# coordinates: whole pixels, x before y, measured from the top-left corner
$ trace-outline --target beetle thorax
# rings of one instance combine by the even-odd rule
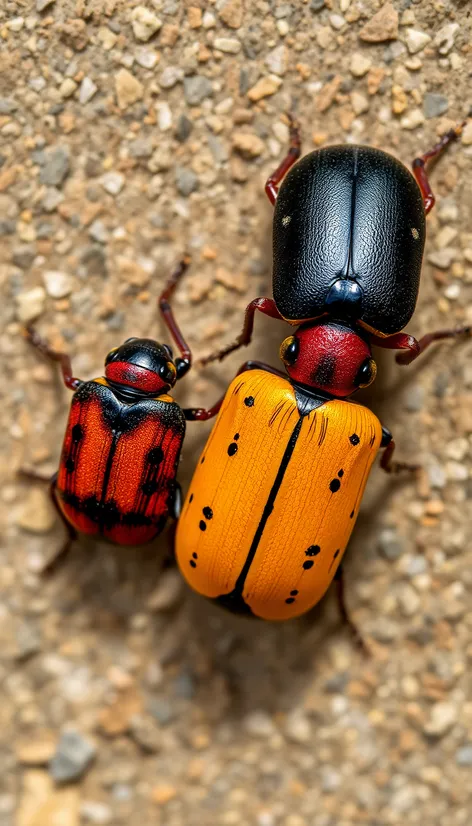
[[[376,365],[372,358],[369,344],[361,335],[353,329],[340,323],[320,321],[304,325],[282,343],[280,353],[288,374],[293,381],[310,388],[338,397],[347,397],[360,388],[368,385],[375,379]]]

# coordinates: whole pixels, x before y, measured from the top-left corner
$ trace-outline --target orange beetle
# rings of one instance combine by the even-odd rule
[[[375,380],[376,370],[367,337],[343,323],[311,321],[282,343],[280,354],[289,376],[257,362],[247,362],[233,381],[223,399],[210,410],[186,411],[186,418],[203,419],[220,412],[192,480],[177,528],[176,547],[177,562],[187,582],[198,592],[232,610],[272,620],[290,619],[309,610],[321,599],[337,572],[357,517],[364,488],[378,449],[386,447],[381,466],[388,471],[409,467],[392,463],[393,438],[371,411],[344,398]]]

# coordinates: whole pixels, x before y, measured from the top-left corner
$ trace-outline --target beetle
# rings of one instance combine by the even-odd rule
[[[281,343],[280,354],[287,374],[259,362],[245,362],[223,398],[210,409],[187,410],[188,419],[206,419],[219,414],[200,459],[183,506],[176,533],[176,559],[185,578],[194,590],[235,612],[272,620],[286,620],[306,612],[320,600],[336,575],[342,615],[356,633],[345,606],[340,564],[359,511],[362,495],[377,452],[384,448],[381,465],[386,472],[416,471],[419,466],[393,462],[394,441],[391,434],[370,410],[347,399],[358,389],[372,384],[377,372],[367,334],[344,322],[318,320],[306,323]]]
[[[74,377],[69,355],[53,350],[31,325],[24,332],[30,343],[49,359],[59,364],[65,386],[74,391],[62,449],[59,470],[49,481],[51,498],[68,531],[68,541],[43,572],[50,573],[64,557],[78,533],[99,537],[120,545],[140,545],[150,542],[162,531],[169,516],[177,519],[180,510],[181,496],[176,474],[186,426],[184,412],[169,393],[175,382],[187,374],[192,365],[192,354],[176,322],[169,301],[178,282],[188,267],[190,260],[186,255],[173,272],[158,302],[162,317],[182,356],[175,358],[169,346],[147,338],[130,338],[106,356],[104,376],[87,381]],[[33,471],[22,471],[22,475],[35,479],[45,480]]]
[[[202,365],[223,358],[251,341],[256,311],[295,325],[323,317],[354,323],[369,333],[371,343],[384,348],[404,350],[395,357],[399,364],[409,364],[434,341],[470,334],[471,327],[441,330],[425,334],[418,342],[413,336],[401,332],[413,315],[417,300],[425,238],[425,218],[436,202],[426,171],[426,164],[440,155],[449,144],[461,135],[466,121],[446,133],[433,148],[413,161],[413,174],[398,160],[384,151],[368,146],[344,145],[323,147],[308,154],[299,161],[301,146],[299,126],[290,114],[290,145],[286,156],[266,182],[265,191],[275,208],[273,223],[273,299],[259,296],[247,306],[242,332],[234,342],[202,359]]]

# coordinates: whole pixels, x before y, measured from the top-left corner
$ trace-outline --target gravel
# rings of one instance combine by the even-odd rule
[[[287,334],[276,321],[257,320],[251,347],[204,371],[197,360],[236,336],[248,301],[271,292],[271,209],[262,187],[284,155],[288,131],[285,113],[294,107],[302,127],[303,153],[330,144],[365,142],[389,150],[407,165],[467,114],[470,89],[467,3],[340,0],[251,4],[236,0],[186,4],[171,0],[7,3],[2,5],[0,207],[3,300],[0,304],[2,369],[0,515],[2,523],[0,633],[2,826],[109,824],[113,826],[350,826],[354,824],[465,826],[470,822],[470,655],[472,636],[468,598],[471,582],[471,341],[439,342],[410,368],[398,367],[390,353],[375,349],[379,379],[361,396],[394,433],[397,459],[422,464],[419,476],[390,478],[374,467],[345,560],[346,603],[372,654],[363,659],[340,620],[334,589],[313,613],[292,623],[265,623],[230,614],[189,592],[172,563],[167,532],[149,548],[118,549],[92,541],[75,541],[62,570],[45,582],[39,577],[43,565],[62,545],[66,534],[43,484],[18,478],[24,465],[50,477],[57,468],[71,393],[62,386],[60,371],[24,342],[22,326],[32,322],[53,347],[69,353],[77,377],[102,376],[105,354],[132,335],[172,342],[155,305],[168,273],[187,249],[193,263],[173,299],[176,316],[192,349],[195,367],[175,391],[183,406],[212,405],[246,357],[278,364],[278,344]],[[430,174],[437,203],[430,216],[418,307],[406,331],[419,337],[432,330],[470,322],[472,121]],[[178,476],[185,491],[211,425],[189,423]]]

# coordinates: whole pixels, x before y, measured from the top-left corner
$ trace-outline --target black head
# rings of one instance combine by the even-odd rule
[[[167,345],[163,345],[151,339],[139,338],[130,338],[121,345],[108,353],[105,362],[105,372],[106,378],[118,384],[127,386],[145,394],[154,394],[159,395],[166,392],[175,384],[177,377],[177,369],[175,365],[171,348]]]

